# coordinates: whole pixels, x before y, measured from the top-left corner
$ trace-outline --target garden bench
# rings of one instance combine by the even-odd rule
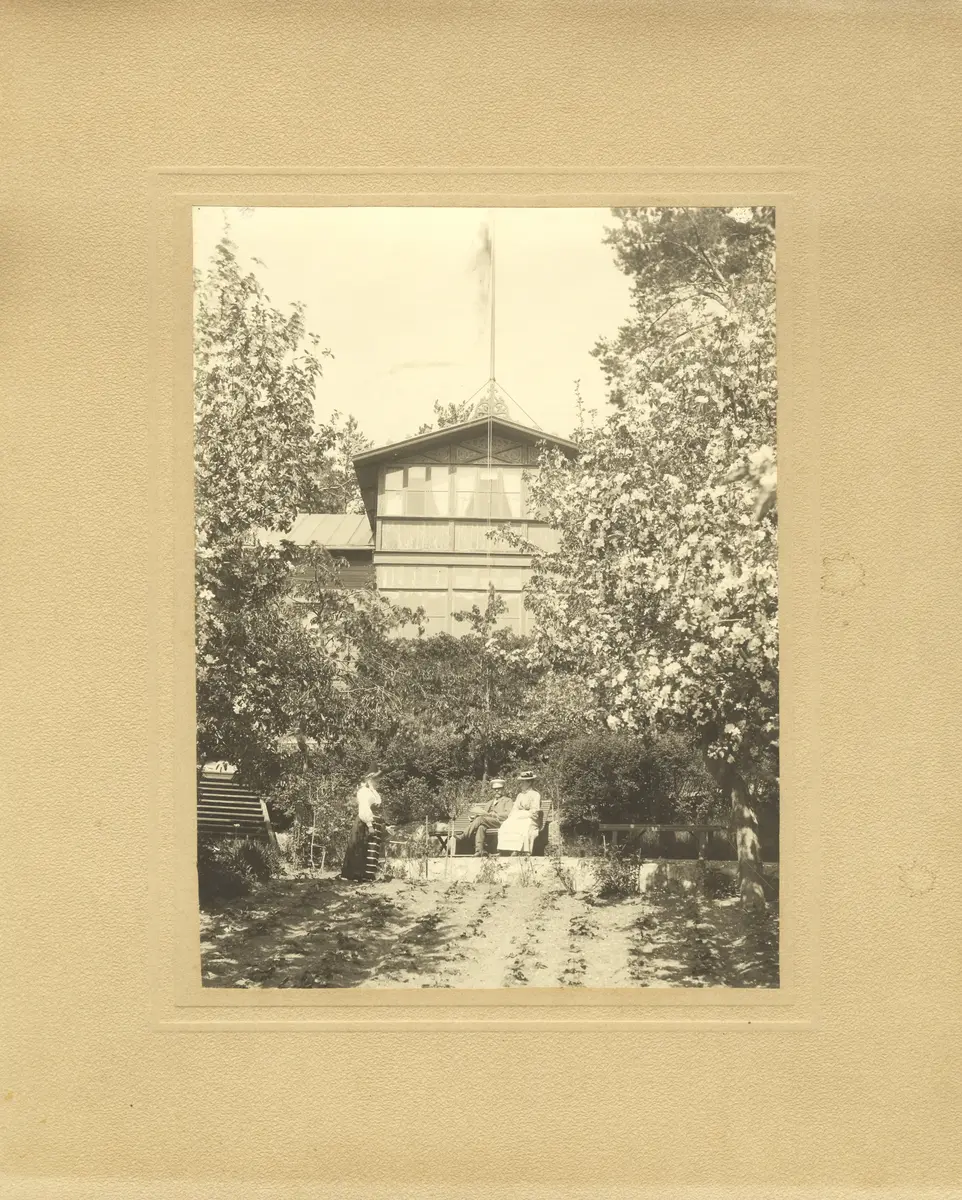
[[[473,837],[468,839],[468,830],[473,818],[466,815],[435,825],[433,835],[439,843],[442,854],[449,857],[474,855],[475,850]],[[548,836],[548,829],[550,821],[546,818],[535,839],[533,850],[533,855],[543,855]],[[498,828],[485,830],[485,850],[497,852]],[[468,842],[468,848],[459,850],[459,843]]]
[[[714,834],[720,834],[727,837],[729,833],[728,825],[712,824],[668,824],[600,823],[599,827],[605,847],[609,837],[611,849],[617,849],[621,835],[629,837],[635,834],[671,832],[689,834],[697,839],[698,849],[698,858],[705,858],[709,838]]]

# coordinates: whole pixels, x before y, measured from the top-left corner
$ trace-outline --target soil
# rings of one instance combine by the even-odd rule
[[[201,914],[202,979],[205,986],[261,988],[421,987],[472,988],[533,987],[778,987],[778,929],[775,903],[762,918],[747,915],[733,899],[710,899],[682,890],[605,900],[588,893],[572,894],[560,878],[517,875],[507,878],[495,868],[475,881],[388,879],[357,885],[337,879],[331,872],[281,876],[259,886],[253,895]]]

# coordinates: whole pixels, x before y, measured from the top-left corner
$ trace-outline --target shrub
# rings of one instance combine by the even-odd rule
[[[596,834],[592,836],[577,834],[564,837],[560,851],[565,857],[582,858],[593,858],[600,853],[600,837]]]
[[[638,734],[606,731],[582,734],[567,741],[552,755],[551,770],[558,793],[564,797],[564,824],[567,832],[587,834],[601,821],[666,823],[697,820],[706,804],[678,798],[687,785],[711,798],[714,794],[697,751],[682,738],[672,735]]]
[[[265,882],[280,871],[280,857],[274,847],[263,842],[251,839],[245,839],[234,843],[232,852],[237,861],[244,864],[256,882]]]
[[[319,764],[314,764],[300,774],[289,776],[275,795],[276,802],[293,815],[288,852],[289,860],[296,866],[319,865],[323,855],[328,859],[337,859],[344,849],[357,812],[354,796],[359,781],[345,774],[324,772]]]
[[[619,898],[637,894],[639,889],[639,873],[640,861],[637,856],[617,850],[608,850],[596,861],[594,870],[595,880],[594,893],[601,898]]]
[[[736,872],[729,873],[707,864],[703,868],[701,883],[704,894],[708,899],[719,899],[733,897],[739,895],[739,884]]]
[[[575,872],[566,865],[560,852],[549,850],[547,856],[551,864],[557,879],[566,892],[570,895],[575,895],[577,891]]]
[[[384,801],[389,804],[392,819],[395,824],[407,824],[424,821],[426,815],[429,819],[436,820],[447,815],[447,809],[436,791],[430,787],[425,779],[416,777],[404,780],[398,791]]]
[[[199,895],[201,907],[247,895],[257,882],[264,882],[279,870],[278,856],[273,849],[250,839],[205,839],[198,841],[197,863]]]

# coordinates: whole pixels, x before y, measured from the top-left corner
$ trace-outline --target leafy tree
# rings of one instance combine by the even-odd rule
[[[741,894],[746,906],[763,906],[756,805],[760,778],[777,774],[778,717],[777,530],[774,504],[758,502],[761,476],[774,496],[776,391],[775,352],[774,217],[771,209],[616,209],[621,224],[608,233],[618,264],[632,279],[632,316],[613,339],[600,341],[597,351],[615,410],[606,420],[576,431],[583,450],[577,463],[548,452],[534,492],[562,537],[556,554],[536,556],[528,601],[538,621],[538,659],[577,669],[589,685],[592,709],[612,729],[673,728],[694,734],[713,778],[730,799],[739,855]]]
[[[273,308],[254,273],[241,271],[234,247],[225,233],[207,270],[195,275],[195,477],[197,720],[198,754],[201,760],[224,759],[235,764],[254,785],[275,785],[286,767],[279,745],[288,735],[341,737],[339,724],[351,720],[350,682],[365,654],[376,661],[397,619],[396,610],[374,594],[350,593],[338,588],[339,566],[320,548],[309,557],[314,579],[305,598],[294,593],[298,553],[288,542],[275,547],[259,544],[257,530],[288,531],[317,468],[317,433],[313,420],[314,391],[322,369],[318,339],[306,330],[303,307],[295,304],[287,315]],[[356,426],[347,420],[341,427],[346,438],[357,437]]]
[[[363,435],[355,418],[335,411],[327,424],[322,425],[315,431],[312,439],[310,457],[311,473],[298,498],[298,506],[301,511],[315,513],[361,513],[365,512],[353,464],[353,456],[371,447],[371,440]]]
[[[443,404],[439,400],[435,400],[434,405],[435,422],[438,429],[464,423],[470,420],[474,409],[474,404],[471,400],[450,402]],[[426,423],[421,425],[417,431],[418,435],[430,432],[436,427],[430,423]]]
[[[234,245],[225,231],[206,272],[195,271],[194,372],[195,430],[195,521],[198,546],[243,542],[257,526],[278,531],[289,528],[297,512],[297,498],[309,483],[314,432],[313,403],[316,383],[323,372],[318,337],[306,330],[303,305],[294,305],[287,315],[272,307],[255,274],[241,271]]]
[[[368,758],[374,757],[386,768],[382,783],[386,806],[396,821],[446,815],[452,805],[458,806],[465,785],[540,759],[552,743],[584,724],[578,681],[528,662],[528,640],[494,626],[501,603],[488,601],[482,614],[479,607],[463,615],[470,627],[460,638],[446,634],[410,639],[385,639],[381,652],[360,657],[344,701],[351,716],[341,721],[342,738],[327,742],[331,754],[351,755],[355,744],[363,743]]]

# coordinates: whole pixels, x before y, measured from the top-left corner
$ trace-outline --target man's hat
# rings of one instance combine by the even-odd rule
[[[505,780],[499,777],[497,778],[492,778],[490,781],[491,786],[494,788],[503,788],[505,784]]]

